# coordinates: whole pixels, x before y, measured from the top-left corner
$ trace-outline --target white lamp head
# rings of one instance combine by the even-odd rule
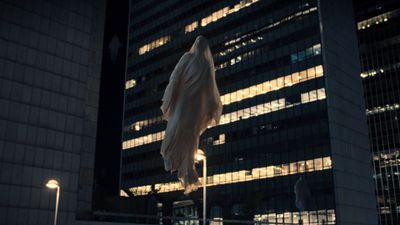
[[[58,181],[57,181],[53,179],[52,179],[48,181],[46,185],[48,188],[54,189],[59,187],[59,185]]]

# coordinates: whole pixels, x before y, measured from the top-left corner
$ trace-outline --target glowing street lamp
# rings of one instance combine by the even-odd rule
[[[203,150],[199,149],[198,148],[195,158],[197,162],[203,161],[203,225],[206,225],[206,197],[207,173],[207,163],[206,156]]]
[[[55,210],[54,225],[58,224],[57,223],[57,218],[59,203],[60,187],[58,181],[57,181],[53,179],[47,182],[46,186],[51,189],[57,189],[56,196],[56,203]]]

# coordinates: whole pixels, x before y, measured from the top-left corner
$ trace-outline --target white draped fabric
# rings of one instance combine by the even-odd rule
[[[198,149],[199,137],[212,122],[218,125],[222,111],[222,105],[219,92],[216,84],[214,63],[210,49],[207,41],[204,37],[198,36],[191,49],[182,56],[172,73],[167,87],[163,96],[161,109],[163,113],[163,118],[168,121],[164,139],[161,148],[161,154],[163,158],[166,171],[177,171],[178,178],[184,188],[186,194],[196,190],[201,183],[199,182],[198,175],[195,169],[195,161],[194,157]]]

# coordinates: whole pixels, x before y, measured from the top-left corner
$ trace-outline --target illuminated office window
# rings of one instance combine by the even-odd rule
[[[366,109],[366,115],[372,115],[382,113],[389,111],[399,110],[398,109],[400,108],[400,104],[398,103],[394,103],[396,104],[388,104],[384,106],[378,106],[371,109]]]
[[[377,25],[381,23],[384,23],[392,19],[396,18],[400,15],[400,11],[399,9],[395,9],[397,10],[390,11],[368,19],[361,21],[357,23],[357,29],[360,30],[366,29],[372,26]]]
[[[131,80],[126,81],[125,86],[125,88],[126,90],[131,88],[135,86],[136,86],[136,80],[133,79]]]
[[[259,0],[243,0],[239,2],[239,3],[232,6],[228,6],[218,10],[205,17],[200,19],[200,24],[203,28],[209,24],[229,15],[249,6],[254,3],[258,1]],[[195,21],[190,24],[186,26],[185,27],[185,33],[191,32],[198,28],[198,21]]]
[[[209,24],[227,16],[242,9],[251,5],[259,0],[242,0],[237,4],[233,6],[229,7],[225,7],[221,9],[214,12],[208,16],[203,18],[198,21],[197,20],[185,26],[185,33],[191,32],[197,29],[199,25],[203,27]],[[257,32],[265,31],[267,29],[278,26],[285,22],[289,21],[297,17],[303,16],[309,13],[317,10],[317,7],[313,7],[305,10],[304,9],[289,16],[287,16],[273,23],[261,28]],[[139,55],[142,55],[171,41],[171,35],[160,37],[160,38],[143,46],[139,48]],[[258,40],[262,40],[262,37],[257,37],[250,40],[223,51],[218,54],[225,55],[247,44],[254,43]],[[251,34],[246,34],[239,38],[233,39],[233,41],[227,43],[237,42]],[[232,61],[232,65],[237,63],[237,58]],[[308,7],[308,4],[303,5]],[[227,62],[223,63],[227,65]],[[249,53],[250,55],[253,53]]]
[[[291,107],[295,105],[307,103],[325,99],[326,97],[324,88],[310,91],[309,92],[301,93],[301,102],[294,102],[290,104],[285,104],[285,98],[282,98],[261,104],[247,108],[238,110],[230,113],[222,114],[219,125],[236,122],[237,121],[247,119],[251,117],[262,115],[273,112],[283,109]],[[123,143],[122,147],[124,150],[142,145],[151,143],[162,140],[164,137],[165,131],[155,133],[151,134],[125,141]]]
[[[217,140],[213,140],[212,144],[215,145],[224,144],[225,142],[225,134],[221,134],[219,135]]]
[[[121,189],[120,192],[120,196],[123,197],[129,197],[129,196],[125,191]]]
[[[323,76],[323,69],[321,65],[320,66],[314,67],[308,69],[303,71],[297,72],[281,77],[272,80],[266,81],[262,83],[238,90],[221,96],[221,100],[224,106],[235,102],[241,101],[259,95],[265,94],[271,91],[275,91],[285,87],[289,87],[293,85]]]
[[[318,66],[309,68],[309,69],[294,73],[271,80],[255,85],[222,95],[221,100],[223,105],[227,105],[236,102],[240,101],[267,93],[271,91],[274,91],[313,79],[323,76],[323,69],[322,64]],[[160,123],[162,122],[162,116],[158,116],[153,118],[134,122],[125,130],[138,131],[145,127]],[[257,109],[253,108],[253,113],[254,111],[261,112],[262,108],[260,105]]]
[[[160,38],[140,47],[138,53],[139,51],[139,55],[145,54],[146,53],[154,49],[166,44],[167,43],[171,40],[171,36],[163,36],[165,37],[160,37]]]
[[[323,170],[327,170],[332,168],[331,159],[330,157],[324,157],[322,158],[317,158],[304,161],[293,162],[288,164],[265,166],[267,167],[260,167],[247,170],[243,170],[211,175],[207,177],[207,186],[214,186],[227,184],[231,184],[256,180],[290,175],[307,172],[311,172]],[[155,189],[158,190],[158,193],[163,193],[177,191],[182,190],[181,184],[178,182],[169,182],[167,183],[161,183],[155,184]],[[128,188],[133,195],[147,195],[151,190],[151,185],[145,185]],[[319,168],[315,166],[315,163],[310,163],[306,171],[305,166],[306,162],[313,162],[316,161],[323,162],[323,166]],[[202,180],[201,176],[199,179]]]
[[[306,211],[301,212],[302,225],[335,225],[336,221],[335,210],[333,209],[326,209],[328,210]],[[299,212],[283,212],[277,213],[273,212],[275,213],[259,214],[254,215],[254,221],[263,224],[277,224],[275,223],[282,224],[299,224],[300,215]]]
[[[194,22],[186,26],[185,27],[185,33],[188,33],[194,31],[198,26],[198,21],[194,21]]]

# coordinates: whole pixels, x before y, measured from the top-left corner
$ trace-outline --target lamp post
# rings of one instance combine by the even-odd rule
[[[198,162],[203,161],[203,225],[206,225],[206,194],[207,176],[207,162],[205,152],[200,149],[198,149],[197,153],[195,156],[196,161]]]
[[[56,203],[55,210],[54,225],[58,224],[57,223],[57,219],[59,203],[60,187],[58,181],[52,179],[47,182],[46,186],[51,189],[57,189],[56,196]]]

